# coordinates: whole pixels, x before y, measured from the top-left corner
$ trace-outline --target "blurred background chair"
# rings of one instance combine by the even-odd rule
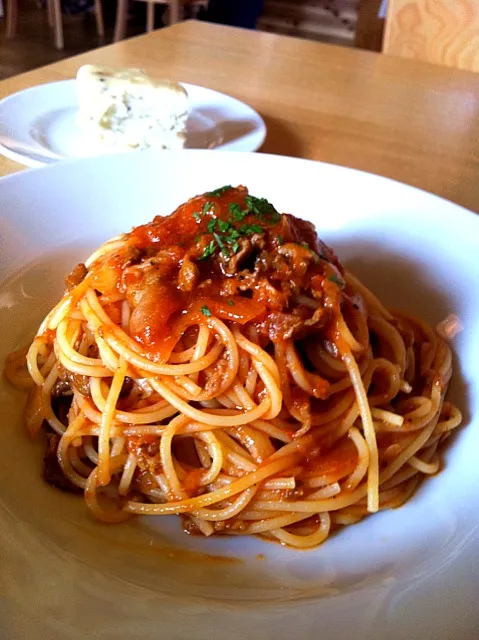
[[[381,10],[383,8],[383,0],[360,0],[358,8],[358,13],[354,44],[358,48],[373,50],[378,52],[382,50],[385,20]]]
[[[143,0],[146,4],[146,31],[152,31],[155,27],[155,8],[157,4],[166,6],[167,10],[165,24],[173,24],[181,20],[185,8],[193,18],[200,9],[208,4],[208,0]],[[46,6],[49,23],[53,30],[55,48],[64,49],[64,43],[61,0],[46,0]],[[114,35],[114,41],[122,40],[126,35],[129,9],[129,0],[117,0],[116,7],[116,17]],[[5,38],[12,39],[16,36],[18,17],[18,6],[19,0],[6,0],[5,13]],[[102,0],[95,0],[93,9],[96,22],[97,33],[98,37],[104,37],[105,31],[104,25]]]
[[[479,71],[479,0],[387,0],[388,4],[384,37],[383,52],[392,55],[435,63],[472,71]]]
[[[55,47],[60,50],[64,48],[64,41],[62,15],[61,4],[61,0],[46,0],[46,6],[48,18],[48,22],[53,31]],[[12,40],[16,35],[18,19],[18,4],[19,0],[6,0],[5,13],[6,11],[5,22],[5,37]],[[98,37],[104,37],[104,26],[101,0],[94,0],[94,10]]]
[[[149,32],[155,28],[155,5],[166,5],[166,14],[163,18],[164,24],[172,25],[183,19],[183,12],[187,9],[193,18],[200,8],[204,7],[208,4],[208,0],[139,0],[146,3],[146,30]],[[129,5],[129,0],[117,0],[117,11],[114,35],[115,42],[125,38],[127,29]]]
[[[256,27],[261,30],[378,51],[415,60],[422,60],[479,72],[479,0],[264,0],[264,8]],[[0,21],[4,27],[4,38],[0,37],[1,56],[0,79],[16,73],[100,46],[105,42],[104,34],[116,41],[157,27],[195,16],[209,4],[206,0],[126,0],[1,0],[5,15]],[[83,10],[83,20],[77,20],[77,14],[70,6],[86,6]],[[210,6],[219,7],[230,0],[215,0]],[[200,18],[211,19],[210,11],[202,11]],[[56,49],[51,47],[52,33]],[[20,25],[17,37],[17,21]]]
[[[264,8],[258,23],[258,29],[291,36],[311,39],[334,44],[349,46],[353,46],[358,10],[359,0],[264,0]]]
[[[479,71],[479,0],[360,0],[355,45],[360,48],[381,51],[386,54],[448,66],[471,71]]]

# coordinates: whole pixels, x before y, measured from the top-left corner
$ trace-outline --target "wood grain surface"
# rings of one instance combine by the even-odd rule
[[[479,71],[479,0],[389,0],[383,51],[386,53],[473,71]]]
[[[112,45],[0,82],[0,98],[36,84],[72,78],[82,63],[100,63],[123,67],[144,66],[153,76],[180,80],[222,91],[248,103],[264,117],[269,132],[262,151],[326,161],[383,175],[423,188],[479,212],[479,82],[476,74],[354,49],[325,45],[309,41],[194,22],[186,22]],[[0,156],[0,175],[22,169],[19,165]]]

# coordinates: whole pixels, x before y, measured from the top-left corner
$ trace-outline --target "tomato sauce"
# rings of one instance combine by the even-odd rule
[[[113,254],[100,259],[92,270],[92,284],[100,295],[124,294],[131,310],[128,332],[143,347],[146,357],[166,362],[186,325],[208,323],[211,317],[241,325],[254,324],[260,334],[274,341],[291,337],[296,333],[300,336],[314,330],[306,327],[314,311],[295,302],[296,296],[303,291],[309,296],[314,295],[330,313],[339,307],[341,287],[329,278],[343,271],[332,251],[317,238],[313,225],[286,214],[281,216],[266,199],[252,197],[244,187],[225,187],[191,199],[169,216],[156,216],[152,222],[135,228],[126,237],[126,245]],[[120,322],[120,306],[109,308],[113,322]],[[317,388],[317,395],[322,397],[325,390]]]
[[[358,463],[358,455],[356,447],[350,438],[345,436],[328,451],[324,451],[319,448],[306,458],[306,462],[303,470],[301,474],[302,479],[309,477],[324,477],[327,483],[333,483],[351,474],[355,469]]]

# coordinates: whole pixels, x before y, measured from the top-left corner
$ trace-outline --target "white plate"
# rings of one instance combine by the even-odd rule
[[[76,80],[66,80],[37,86],[11,95],[0,102],[0,153],[26,166],[37,167],[63,160],[96,155],[86,140],[77,121],[78,110],[76,91]],[[189,95],[191,111],[187,124],[186,148],[240,151],[256,151],[262,144],[266,135],[266,126],[257,112],[247,105],[225,94],[200,86],[182,83]]]
[[[81,498],[63,494],[41,481],[41,446],[27,438],[22,422],[23,395],[0,382],[0,533],[2,594],[0,627],[6,639],[43,640],[98,638],[116,640],[165,638],[209,640],[251,638],[345,640],[444,640],[477,638],[479,578],[479,466],[476,459],[479,448],[479,220],[474,214],[424,192],[378,177],[338,167],[294,159],[256,154],[215,154],[195,151],[174,154],[146,152],[56,164],[41,170],[21,173],[0,180],[1,224],[0,266],[5,277],[0,289],[0,359],[28,338],[62,290],[62,276],[101,241],[150,219],[156,212],[167,213],[192,195],[230,183],[248,185],[254,194],[271,199],[278,208],[315,221],[320,235],[337,249],[340,256],[386,303],[409,310],[434,323],[452,311],[461,317],[465,329],[452,343],[457,358],[451,395],[464,412],[464,424],[447,451],[444,471],[427,481],[405,506],[370,517],[335,534],[320,549],[299,552],[255,539],[185,537],[176,519],[141,519],[121,525],[104,525],[90,519]],[[200,553],[214,555],[215,562]]]

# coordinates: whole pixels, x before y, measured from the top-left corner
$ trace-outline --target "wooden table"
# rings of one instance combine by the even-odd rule
[[[199,22],[187,22],[97,50],[0,82],[0,97],[34,85],[73,77],[81,63],[100,63],[116,66],[143,66],[154,75],[197,84],[228,93],[248,103],[261,113],[268,127],[268,136],[261,151],[309,158],[354,167],[393,178],[426,189],[479,212],[479,75],[367,52],[267,34],[210,25]],[[19,164],[0,158],[0,176],[20,169]]]

